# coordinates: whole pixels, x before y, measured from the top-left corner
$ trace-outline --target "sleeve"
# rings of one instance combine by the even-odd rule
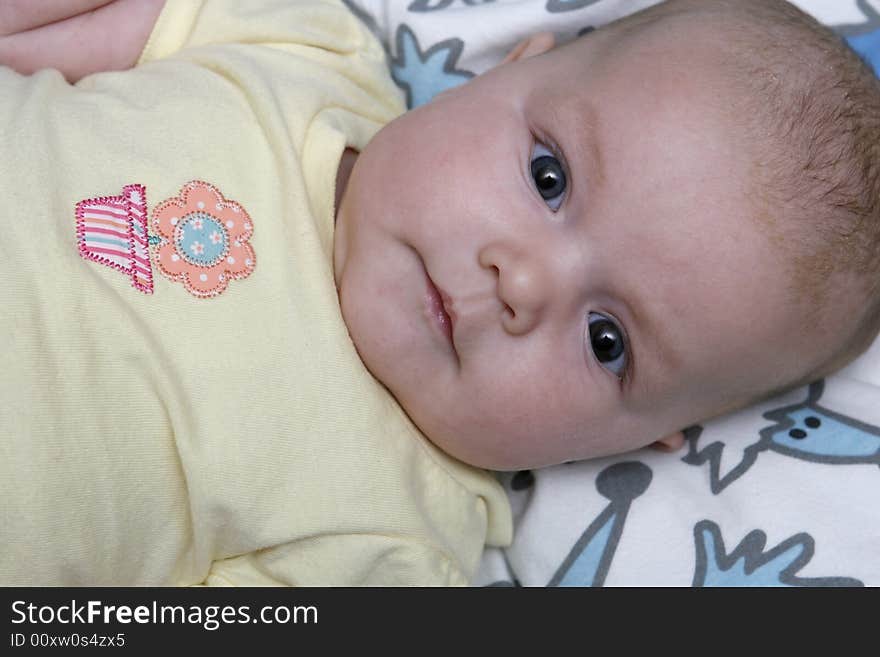
[[[407,538],[385,535],[356,534],[352,535],[327,535],[311,537],[288,544],[214,562],[203,584],[210,586],[464,586],[469,585],[469,577],[452,556],[431,545]]]
[[[383,44],[387,48],[390,42],[390,30],[392,9],[390,0],[343,0],[349,9],[364,23]]]
[[[339,0],[233,0],[169,0],[162,10],[138,60],[140,64],[170,57],[184,50],[224,45],[261,45],[282,49],[293,46],[310,46],[333,52],[348,52],[363,45],[363,39],[350,25],[354,23],[352,12]]]

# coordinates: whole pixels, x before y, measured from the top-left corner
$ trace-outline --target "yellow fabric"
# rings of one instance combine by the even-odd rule
[[[381,47],[340,2],[328,0],[169,1],[134,71],[93,75],[72,87],[49,70],[26,79],[0,67],[0,192],[4,212],[0,243],[0,333],[0,585],[371,584],[464,584],[473,572],[484,545],[509,542],[511,526],[505,494],[492,477],[441,454],[415,428],[392,397],[371,377],[358,358],[340,315],[332,273],[333,203],[336,166],[346,144],[361,149],[378,128],[404,109],[388,74]],[[123,273],[79,255],[73,210],[80,200],[120,194],[125,184],[144,184],[148,210],[173,197],[191,180],[205,180],[246,211],[253,223],[254,270],[213,298],[197,298],[153,267],[154,294],[137,291]]]

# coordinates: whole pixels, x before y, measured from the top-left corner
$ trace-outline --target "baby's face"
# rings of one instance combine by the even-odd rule
[[[543,55],[498,68],[398,119],[380,132],[358,159],[339,211],[335,252],[336,277],[345,321],[362,360],[434,443],[457,458],[482,467],[516,469],[616,453],[644,446],[706,418],[791,375],[791,332],[783,268],[748,210],[749,157],[726,112],[736,106],[706,52],[695,53],[662,32],[620,46],[598,33]]]

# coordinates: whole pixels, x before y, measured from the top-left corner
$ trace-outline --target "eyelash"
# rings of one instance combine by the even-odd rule
[[[622,324],[618,322],[618,324],[623,334],[625,347],[627,355],[626,363],[622,373],[618,380],[622,391],[628,387],[631,380],[634,369],[635,356],[633,352],[628,334]]]
[[[563,150],[552,136],[540,130],[535,130],[533,136],[533,147],[535,143],[541,144],[548,148],[555,157],[559,160],[562,165],[567,178],[569,173],[566,159]]]
[[[627,388],[632,377],[634,362],[635,359],[628,335],[624,327],[618,321],[618,326],[620,327],[624,337],[624,342],[627,355],[625,366],[618,381],[622,391]]]
[[[532,142],[529,153],[529,160],[536,146],[540,145],[546,148],[553,157],[557,159],[561,166],[564,177],[565,175],[566,187],[563,199],[559,207],[552,211],[557,213],[567,201],[571,193],[572,180],[570,175],[566,157],[562,149],[554,139],[548,134],[535,128],[532,132]],[[529,177],[531,180],[531,173],[529,170]]]
[[[614,376],[618,381],[622,389],[628,384],[632,373],[633,363],[633,357],[628,334],[620,321],[612,314],[602,311],[589,311],[586,316],[586,334],[585,346],[589,351],[589,357],[604,371]],[[594,324],[607,319],[620,335],[623,345],[624,368],[618,373],[603,364],[595,350],[592,341],[592,328]]]

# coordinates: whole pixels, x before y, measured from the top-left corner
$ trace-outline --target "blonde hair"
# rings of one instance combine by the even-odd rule
[[[847,326],[835,351],[793,385],[803,384],[841,367],[867,348],[880,330],[880,81],[871,69],[838,35],[784,0],[669,0],[626,18],[615,27],[626,34],[664,19],[693,17],[718,31],[723,64],[733,83],[744,93],[746,111],[732,117],[745,136],[754,158],[750,186],[750,201],[755,217],[783,259],[790,274],[791,298],[805,329],[815,329],[818,322],[830,321],[824,308],[852,308],[852,316],[839,320]]]
[[[794,300],[801,306],[804,328],[814,328],[818,321],[832,321],[820,311],[829,307],[849,307],[854,316],[839,320],[853,326],[850,335],[811,377],[823,376],[854,358],[871,344],[880,327],[880,83],[871,68],[833,32],[785,1],[734,2],[747,17],[750,28],[733,35],[743,54],[742,81],[750,87],[755,111],[746,118],[756,145],[753,179],[758,218],[766,223],[770,235],[788,261]],[[847,304],[836,303],[842,295],[849,298]]]

